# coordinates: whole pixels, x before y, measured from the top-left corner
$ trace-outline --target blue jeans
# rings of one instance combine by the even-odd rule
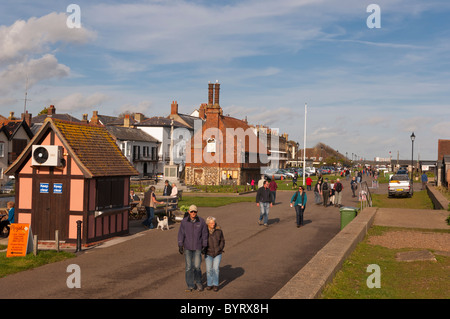
[[[304,225],[303,220],[303,218],[304,208],[300,208],[302,207],[298,205],[295,206],[296,216],[296,221],[297,225]]]
[[[219,268],[222,256],[222,254],[212,257],[207,255],[205,259],[206,268],[207,280],[207,285],[210,286],[219,286]]]
[[[270,191],[270,192],[272,199],[272,203],[275,204],[276,198],[276,191]]]
[[[152,207],[147,207],[147,206],[145,207],[147,214],[147,218],[142,224],[149,227],[151,229],[155,228],[154,227],[153,224],[154,212],[154,208]]]
[[[263,220],[264,218],[264,224],[266,224],[268,223],[268,219],[270,204],[270,202],[259,202],[260,208],[260,214],[259,221]]]
[[[184,252],[186,264],[185,271],[185,278],[188,288],[194,289],[196,284],[201,285],[201,250],[185,250]]]

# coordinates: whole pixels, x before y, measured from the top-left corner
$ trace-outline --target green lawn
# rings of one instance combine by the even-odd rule
[[[407,251],[412,249],[391,249],[376,245],[372,245],[368,243],[369,236],[378,235],[386,231],[399,230],[386,227],[374,226],[369,231],[364,241],[358,244],[356,248],[343,265],[334,278],[332,283],[326,286],[320,298],[328,299],[450,299],[450,279],[448,272],[450,265],[450,257],[435,254],[437,261],[422,261],[406,262],[396,261],[395,256],[397,252]],[[380,267],[381,288],[368,288],[367,279],[373,272],[367,272],[367,266],[374,263]]]
[[[60,261],[69,258],[75,257],[76,256],[72,253],[62,251],[60,252],[50,250],[48,251],[39,251],[36,257],[31,253],[24,257],[6,257],[6,252],[0,252],[0,278],[7,276],[7,275],[38,267],[47,264]],[[4,250],[6,247],[2,246]]]
[[[373,206],[383,208],[397,208],[420,209],[433,209],[433,204],[426,191],[416,191],[411,198],[405,198],[401,197],[397,198],[388,198],[388,194],[372,194],[372,202]]]

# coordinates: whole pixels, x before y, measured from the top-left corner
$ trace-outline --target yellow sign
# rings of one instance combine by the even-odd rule
[[[6,257],[26,256],[28,250],[28,246],[29,240],[31,233],[29,224],[21,223],[11,223],[10,226],[10,232],[8,241],[8,245]]]

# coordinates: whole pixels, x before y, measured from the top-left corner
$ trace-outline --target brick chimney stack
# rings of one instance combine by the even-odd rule
[[[209,83],[208,86],[208,106],[212,106],[213,104],[213,95],[214,85],[213,83]]]
[[[178,114],[178,105],[177,101],[172,101],[171,108],[171,114]]]
[[[220,106],[219,101],[219,95],[220,87],[220,83],[216,82],[215,84],[214,91],[214,107],[218,107]]]
[[[144,119],[144,114],[140,113],[135,113],[134,118],[137,122],[142,122]]]
[[[81,122],[87,124],[89,123],[88,116],[88,114],[84,114],[83,113]]]
[[[93,115],[90,121],[90,124],[97,125],[101,124],[100,123],[98,116],[98,111],[93,111]]]
[[[130,116],[129,114],[125,114],[124,120],[123,127],[130,127]]]
[[[48,109],[47,110],[47,116],[51,116],[55,114],[56,110],[54,106],[55,105],[50,105]]]
[[[15,112],[10,112],[9,118],[7,119],[11,120],[15,120],[14,113]]]
[[[27,112],[21,114],[21,116],[22,120],[26,120],[25,121],[30,128],[31,126],[31,122],[32,114],[28,113],[28,111],[25,111]]]
[[[200,106],[199,111],[199,118],[204,119],[205,119],[205,112],[207,105],[206,103],[202,103]]]

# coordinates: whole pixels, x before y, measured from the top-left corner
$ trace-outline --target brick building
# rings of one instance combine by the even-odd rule
[[[185,180],[186,184],[209,185],[217,185],[227,183],[231,180],[238,185],[249,183],[253,177],[257,182],[261,176],[261,167],[266,166],[268,162],[268,153],[264,143],[258,138],[253,129],[246,121],[223,115],[223,111],[219,103],[220,83],[208,84],[208,103],[201,106],[199,117],[203,119],[201,128],[195,131],[188,147],[190,151],[186,155],[186,163]]]

